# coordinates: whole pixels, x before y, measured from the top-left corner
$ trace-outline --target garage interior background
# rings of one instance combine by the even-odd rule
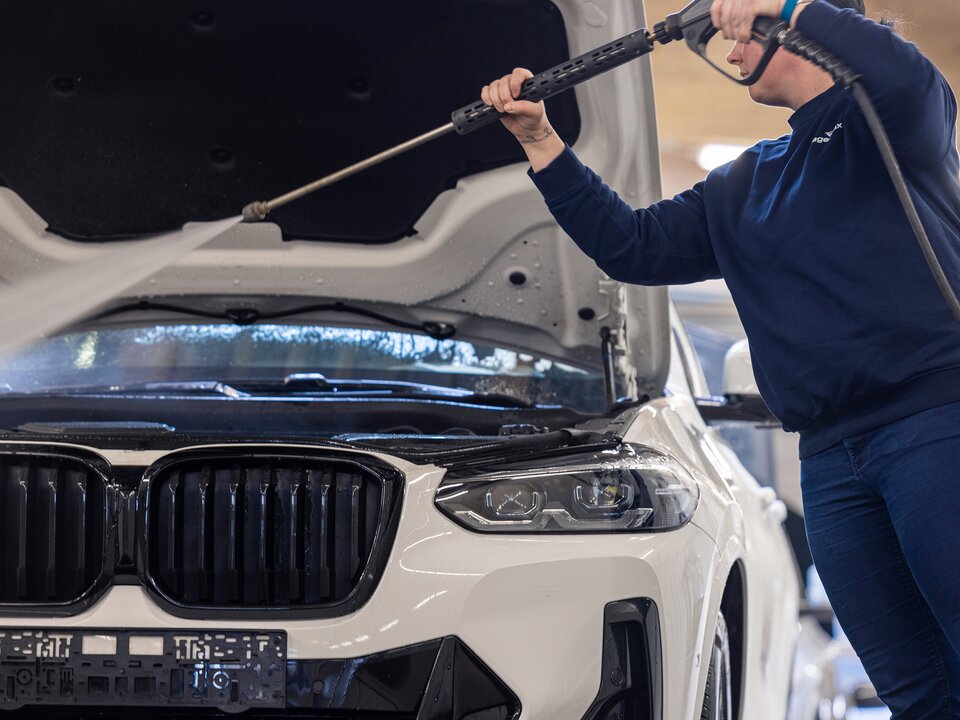
[[[791,111],[757,105],[750,100],[745,89],[724,79],[691,52],[652,53],[662,162],[664,195],[669,198],[703,178],[705,172],[697,161],[703,146],[710,144],[748,146],[763,138],[778,137],[789,130],[787,123]],[[955,0],[866,0],[867,16],[876,19],[883,10],[902,19],[901,34],[916,44],[943,72],[955,93],[960,92],[960,7]],[[683,4],[672,0],[645,0],[647,18],[657,19],[677,10]]]

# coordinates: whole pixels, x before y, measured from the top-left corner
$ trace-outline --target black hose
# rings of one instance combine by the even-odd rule
[[[835,56],[795,30],[786,30],[777,39],[785,49],[812,62],[829,73],[835,80],[851,90],[861,109],[871,130],[905,213],[929,268],[940,291],[956,319],[960,322],[960,301],[949,282],[930,242],[908,188],[888,136],[869,96],[860,81],[860,76],[845,65]]]
[[[948,280],[925,231],[885,130],[868,95],[860,82],[854,82],[851,89],[861,108],[873,133],[896,191],[928,265],[940,290],[951,309],[955,318],[960,322],[960,302]]]

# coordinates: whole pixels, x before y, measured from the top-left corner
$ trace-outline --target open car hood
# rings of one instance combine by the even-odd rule
[[[449,112],[474,99],[483,83],[519,64],[538,71],[643,26],[642,4],[599,0],[416,0],[412,2],[284,0],[137,3],[115,0],[65,6],[52,0],[9,0],[0,34],[0,53],[8,70],[0,79],[6,110],[0,117],[0,225],[3,280],[12,283],[36,273],[102,253],[106,263],[114,243],[126,243],[188,223],[230,217],[250,201],[268,199],[450,121]],[[506,344],[579,364],[600,365],[602,328],[615,332],[614,358],[622,395],[656,391],[662,386],[668,351],[666,300],[664,290],[625,286],[608,280],[556,226],[530,180],[518,145],[496,126],[465,137],[448,136],[276,211],[262,224],[239,226],[118,296],[112,305],[140,298],[273,296],[353,303],[416,322],[440,321],[455,325],[459,335]],[[549,101],[551,121],[585,161],[630,203],[641,206],[659,199],[660,183],[649,61],[643,58]]]

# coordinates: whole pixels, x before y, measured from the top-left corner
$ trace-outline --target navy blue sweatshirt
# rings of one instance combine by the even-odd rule
[[[800,456],[807,457],[848,437],[938,405],[960,400],[960,322],[954,319],[925,262],[856,100],[838,84],[799,108],[790,119],[791,135],[761,142],[684,193],[641,210],[632,210],[568,149],[541,172],[530,173],[559,224],[605,273],[620,281],[647,285],[680,284],[724,277],[750,341],[755,374],[764,400],[786,429],[801,434]],[[943,76],[914,46],[877,23],[824,2],[814,2],[799,16],[797,29],[835,53],[860,74],[891,139],[927,233],[954,288],[960,288],[960,180],[955,135],[957,104]]]

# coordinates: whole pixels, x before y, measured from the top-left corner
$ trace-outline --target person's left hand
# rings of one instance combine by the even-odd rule
[[[754,21],[759,16],[779,17],[786,0],[714,0],[711,9],[713,25],[720,30],[726,39],[746,43],[751,40]]]

